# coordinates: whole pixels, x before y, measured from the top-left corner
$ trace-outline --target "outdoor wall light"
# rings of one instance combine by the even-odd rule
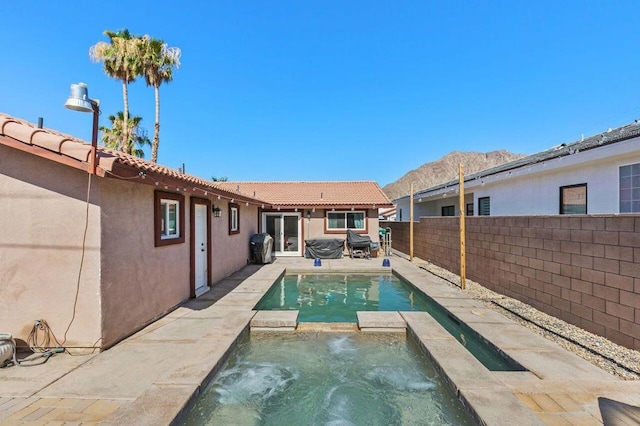
[[[220,207],[212,206],[212,212],[214,217],[221,217],[221,213],[222,211]]]
[[[97,157],[98,116],[100,112],[99,105],[99,100],[89,98],[87,85],[84,83],[70,84],[70,95],[65,103],[65,107],[74,111],[87,112],[93,112],[93,122],[92,143],[90,165],[90,173],[96,175]]]

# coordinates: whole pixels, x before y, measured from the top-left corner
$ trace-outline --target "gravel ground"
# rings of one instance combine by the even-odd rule
[[[626,348],[601,337],[542,312],[520,301],[501,295],[467,279],[464,293],[481,302],[486,306],[506,316],[576,354],[595,365],[624,380],[640,380],[640,352]],[[430,263],[414,257],[413,263],[423,269],[442,279],[450,285],[459,287],[460,279],[458,275]],[[395,253],[400,256],[406,258],[403,254]]]

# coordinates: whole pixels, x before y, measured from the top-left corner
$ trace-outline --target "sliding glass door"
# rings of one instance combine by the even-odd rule
[[[263,213],[263,229],[273,237],[274,241],[274,245],[273,249],[276,256],[301,256],[301,232],[300,228],[301,220],[301,213]]]

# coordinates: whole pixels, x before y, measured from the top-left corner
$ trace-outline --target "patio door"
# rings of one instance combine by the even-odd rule
[[[301,213],[263,213],[263,229],[273,237],[274,241],[273,251],[276,256],[301,256]]]

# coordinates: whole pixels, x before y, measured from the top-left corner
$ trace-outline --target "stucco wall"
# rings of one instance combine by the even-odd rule
[[[109,346],[136,331],[186,299],[190,297],[190,257],[192,249],[190,243],[190,197],[186,194],[183,207],[185,216],[185,243],[154,247],[154,187],[110,179],[104,182],[103,197],[103,247],[102,260],[104,343]],[[229,235],[228,202],[213,200],[214,204],[222,209],[220,218],[211,217],[212,246],[209,251],[211,258],[212,285],[246,265],[249,254],[249,239],[257,230],[257,207],[240,204],[240,233]],[[123,226],[128,230],[124,233]]]
[[[212,217],[212,243],[213,247],[210,251],[212,256],[212,280],[214,284],[246,265],[250,257],[249,245],[251,236],[258,232],[258,206],[252,205],[247,206],[243,203],[238,204],[240,219],[240,232],[237,234],[229,235],[229,216],[228,201],[222,200],[214,200],[214,204],[222,209],[220,218]]]
[[[85,172],[0,145],[0,214],[3,219],[0,235],[0,331],[11,333],[16,339],[25,341],[36,320],[46,320],[55,335],[65,347],[109,347],[149,323],[190,296],[190,200],[187,194],[183,205],[185,216],[185,243],[154,247],[154,186],[110,178],[91,177],[90,202],[87,207],[86,198],[89,175]],[[249,255],[249,239],[257,230],[258,217],[257,206],[240,205],[240,234],[229,235],[227,202],[212,200],[223,208],[222,217],[211,219],[212,246],[210,250],[212,263],[212,285],[246,265]]]
[[[467,277],[497,292],[523,301],[541,310],[627,347],[640,350],[640,215],[604,216],[564,216],[468,217],[466,223]],[[459,274],[459,218],[433,218],[420,218],[414,225],[414,255]],[[385,222],[392,230],[393,248],[409,254],[409,222]]]
[[[100,227],[99,190],[93,177],[87,221],[87,195],[88,175],[83,172],[0,145],[0,214],[2,218],[0,232],[0,331],[12,333],[15,338],[25,341],[36,320],[45,320],[57,338],[63,343],[65,332],[70,325],[64,345],[71,347],[88,347],[99,341],[101,324],[99,279],[100,273]],[[86,241],[83,243],[86,223]]]
[[[326,211],[322,209],[316,209],[315,212],[310,211],[310,218],[306,216],[307,211],[303,211],[303,227],[302,225],[304,239],[327,239],[332,238],[345,240],[344,253],[348,255],[348,250],[346,244],[346,232],[331,232],[329,233],[325,231],[325,223]],[[367,215],[367,233],[362,233],[362,235],[369,235],[373,242],[379,242],[379,222],[377,209],[368,209],[366,213]],[[302,254],[304,257],[304,249]]]
[[[134,332],[190,296],[190,262],[189,237],[184,243],[159,247],[154,247],[154,187],[116,179],[101,179],[102,209],[102,278],[103,346],[109,346]],[[183,206],[185,210],[185,235],[189,236],[189,202],[187,197]]]

